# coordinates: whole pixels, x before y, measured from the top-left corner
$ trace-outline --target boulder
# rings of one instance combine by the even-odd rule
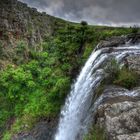
[[[97,49],[108,47],[117,47],[122,46],[128,43],[134,45],[132,44],[136,44],[140,43],[140,34],[130,34],[126,36],[116,36],[108,38],[104,40],[99,43]]]
[[[115,36],[117,37],[112,37],[105,40],[100,43],[99,44],[97,49],[108,47],[117,47],[121,45],[124,45],[126,41],[126,37],[124,36]]]
[[[102,104],[98,107],[96,117],[97,118],[96,123],[105,130],[107,137],[108,140],[138,140],[140,136],[140,92],[140,88],[137,88],[130,91],[126,89],[120,87],[112,86],[108,86],[103,93],[103,100]]]
[[[140,56],[138,55],[136,56],[129,56],[126,58],[129,68],[130,69],[138,73],[139,75],[140,73]]]

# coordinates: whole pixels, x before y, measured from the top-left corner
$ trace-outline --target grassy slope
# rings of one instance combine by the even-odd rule
[[[27,47],[25,43],[21,42],[17,45],[16,53],[18,58],[12,61],[13,64],[8,66],[4,71],[0,71],[0,115],[0,133],[4,135],[3,140],[9,140],[10,135],[21,131],[25,131],[31,129],[36,122],[40,120],[40,118],[55,117],[59,114],[61,106],[64,104],[64,100],[66,96],[69,92],[71,83],[73,79],[77,74],[79,70],[86,60],[98,42],[108,37],[120,35],[124,35],[132,32],[132,29],[122,28],[103,27],[93,26],[83,26],[79,24],[71,23],[65,23],[60,20],[55,23],[54,29],[54,33],[51,37],[44,39],[44,42],[37,46],[38,50],[31,50]],[[11,125],[11,129],[9,129],[8,125]]]

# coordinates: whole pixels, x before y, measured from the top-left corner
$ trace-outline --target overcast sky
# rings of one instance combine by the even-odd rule
[[[127,25],[140,24],[140,0],[19,0],[21,1],[28,4],[32,7],[36,7],[39,11],[44,11],[48,14],[63,18],[68,20],[80,22],[82,20],[86,20],[88,23],[93,24],[97,24],[116,25]]]

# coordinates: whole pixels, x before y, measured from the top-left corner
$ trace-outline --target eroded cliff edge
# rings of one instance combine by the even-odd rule
[[[112,140],[139,140],[140,138],[140,86],[139,82],[140,74],[140,55],[133,54],[131,55],[127,55],[125,58],[124,63],[129,71],[133,71],[133,72],[137,73],[138,80],[135,86],[133,86],[129,89],[125,87],[116,85],[113,83],[106,84],[102,92],[101,96],[103,99],[102,103],[98,106],[95,117],[95,125],[96,125],[103,130],[102,133],[104,133],[103,139]],[[114,37],[108,40],[101,42],[98,48],[112,47],[116,46],[117,47],[124,44],[124,42],[129,42],[128,45],[138,45],[140,39],[139,35],[135,35],[133,38],[130,34],[126,37],[120,37],[118,38]],[[123,81],[126,82],[130,82],[128,81]],[[109,78],[108,81],[110,80]]]

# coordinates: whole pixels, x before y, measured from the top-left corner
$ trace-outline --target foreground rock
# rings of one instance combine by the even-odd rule
[[[111,86],[106,88],[103,94],[104,98],[103,103],[98,107],[96,116],[97,120],[96,122],[100,127],[104,128],[108,140],[139,140],[140,138],[140,88],[135,89],[131,91],[129,91],[126,89],[119,87],[118,87]]]

